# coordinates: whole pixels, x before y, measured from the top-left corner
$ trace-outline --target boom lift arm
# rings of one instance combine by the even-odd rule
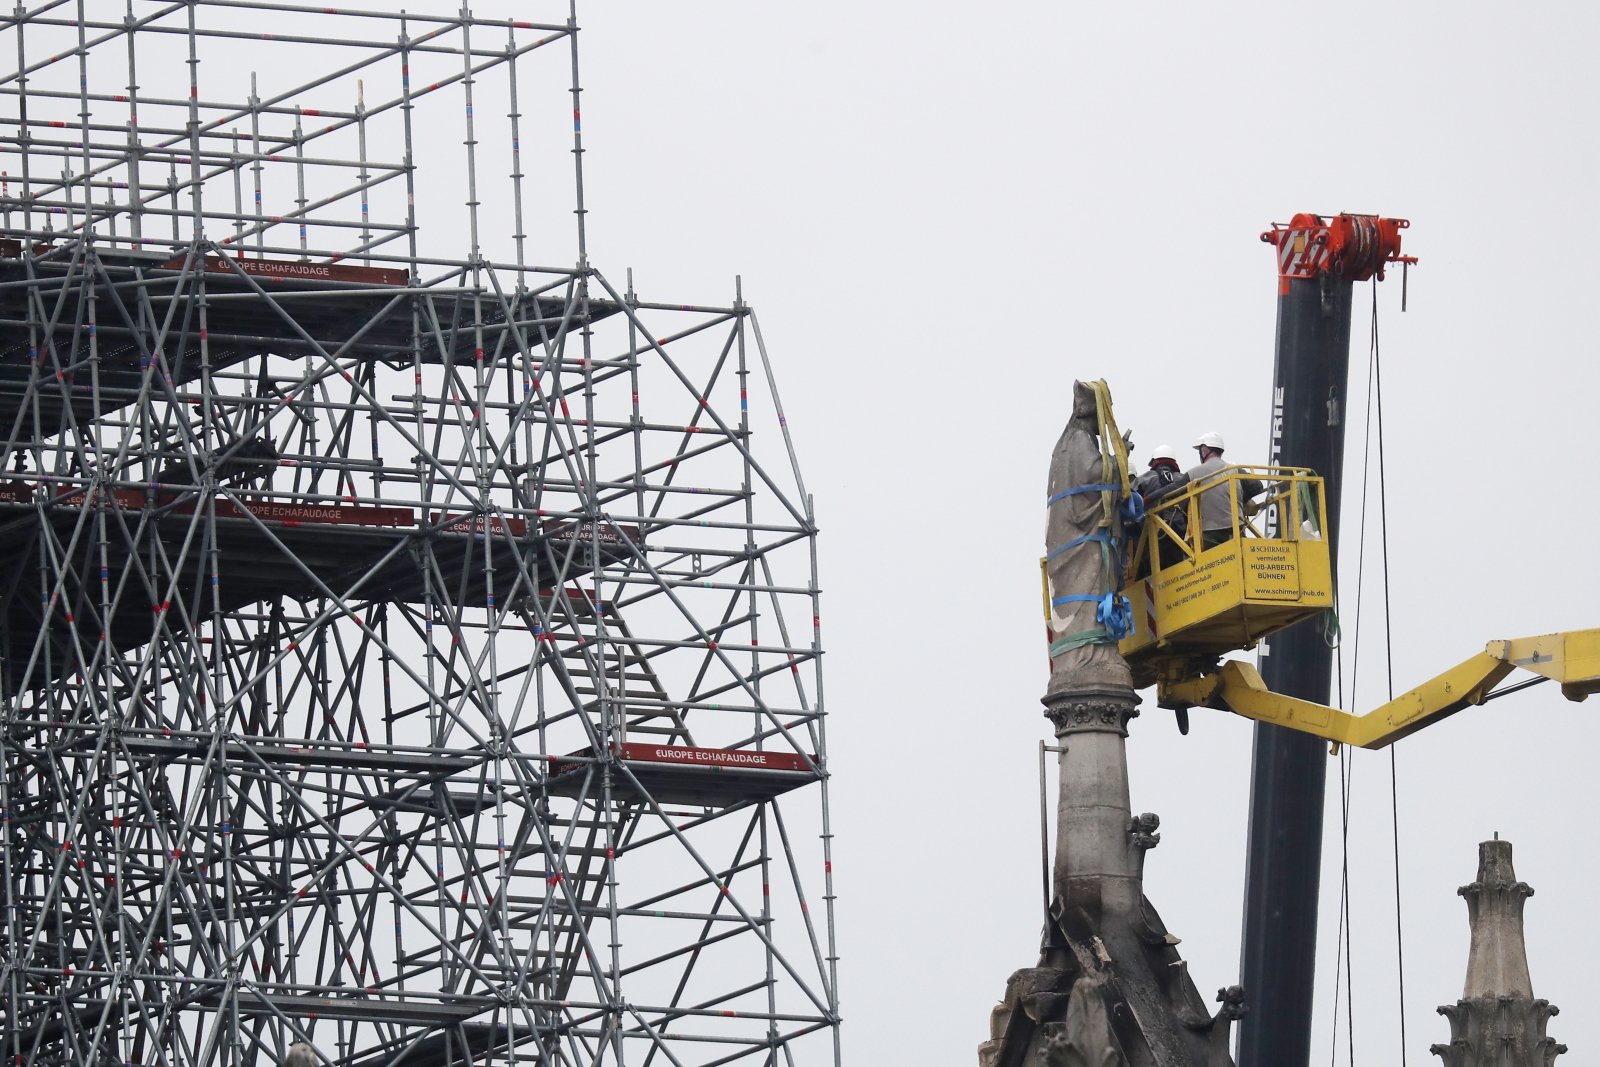
[[[1158,704],[1166,708],[1214,707],[1356,747],[1379,749],[1472,705],[1481,705],[1496,695],[1493,688],[1518,667],[1559,683],[1566,698],[1577,701],[1600,691],[1600,628],[1490,642],[1484,651],[1366,714],[1358,715],[1270,691],[1253,665],[1236,659],[1222,662],[1215,670],[1196,677],[1158,681]]]

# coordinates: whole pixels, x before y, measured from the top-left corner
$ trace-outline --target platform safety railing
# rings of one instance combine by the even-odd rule
[[[1126,577],[1132,579],[1191,562],[1207,548],[1201,517],[1202,498],[1209,493],[1226,493],[1230,518],[1227,542],[1244,537],[1285,541],[1320,540],[1324,535],[1326,509],[1323,479],[1308,468],[1232,465],[1149,504],[1136,533],[1130,531]]]

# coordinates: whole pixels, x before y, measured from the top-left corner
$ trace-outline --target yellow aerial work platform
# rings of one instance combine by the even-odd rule
[[[1103,619],[1105,640],[1131,622],[1118,648],[1131,667],[1135,689],[1156,686],[1158,705],[1179,711],[1182,724],[1190,707],[1213,707],[1349,745],[1378,749],[1465,708],[1520,689],[1529,681],[1496,690],[1497,684],[1518,668],[1559,684],[1562,695],[1575,702],[1600,693],[1600,628],[1489,642],[1484,651],[1362,716],[1270,691],[1252,664],[1225,655],[1254,647],[1263,637],[1334,608],[1333,570],[1328,543],[1323,479],[1305,468],[1230,466],[1148,507],[1120,584],[1131,618]],[[1104,528],[1114,526],[1116,510],[1128,502],[1128,446],[1111,417],[1109,389],[1095,381],[1101,424],[1101,447],[1108,484],[1091,486],[1105,497]],[[1201,517],[1203,505],[1218,498],[1226,499],[1229,528],[1205,533]],[[1046,558],[1040,560],[1041,592],[1047,627],[1053,615]]]
[[[1494,688],[1517,667],[1558,683],[1564,696],[1575,701],[1600,692],[1600,629],[1489,642],[1484,651],[1363,716],[1269,691],[1252,665],[1223,655],[1254,646],[1263,637],[1334,607],[1331,559],[1325,532],[1324,481],[1307,469],[1275,467],[1230,467],[1153,505],[1147,513],[1127,566],[1123,591],[1130,603],[1134,630],[1118,644],[1133,671],[1135,688],[1156,685],[1159,705],[1179,709],[1206,705],[1358,747],[1380,748],[1468,707],[1499,696]],[[1200,517],[1203,497],[1209,493],[1225,494],[1233,521],[1229,529],[1205,534]]]
[[[1124,591],[1130,603],[1134,627],[1118,646],[1134,672],[1135,687],[1188,677],[1228,652],[1252,647],[1260,638],[1334,607],[1331,560],[1324,529],[1325,504],[1323,479],[1302,468],[1232,466],[1150,507],[1132,551]],[[1200,517],[1202,496],[1225,496],[1233,521],[1227,532],[1204,533]]]

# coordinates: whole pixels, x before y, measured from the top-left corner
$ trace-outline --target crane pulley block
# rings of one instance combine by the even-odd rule
[[[1308,213],[1294,215],[1288,225],[1275,224],[1272,229],[1261,234],[1261,240],[1277,247],[1280,280],[1313,278],[1325,274],[1347,281],[1363,281],[1375,276],[1382,279],[1387,265],[1393,263],[1408,265],[1416,262],[1415,257],[1401,255],[1402,231],[1409,226],[1408,220],[1359,214],[1342,214],[1328,218]]]

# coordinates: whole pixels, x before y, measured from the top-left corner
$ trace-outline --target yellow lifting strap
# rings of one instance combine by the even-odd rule
[[[1225,660],[1213,674],[1159,684],[1158,700],[1163,707],[1213,706],[1344,744],[1371,749],[1381,748],[1469,706],[1485,703],[1493,687],[1518,667],[1558,682],[1568,700],[1580,701],[1600,691],[1600,628],[1489,642],[1485,651],[1362,716],[1271,692],[1253,665],[1239,660]]]
[[[1089,383],[1095,394],[1099,432],[1099,445],[1102,458],[1102,484],[1118,484],[1121,492],[1114,496],[1110,491],[1101,491],[1103,514],[1101,525],[1108,528],[1113,525],[1116,507],[1119,501],[1128,497],[1131,491],[1128,455],[1126,444],[1116,425],[1109,386],[1104,379]]]

